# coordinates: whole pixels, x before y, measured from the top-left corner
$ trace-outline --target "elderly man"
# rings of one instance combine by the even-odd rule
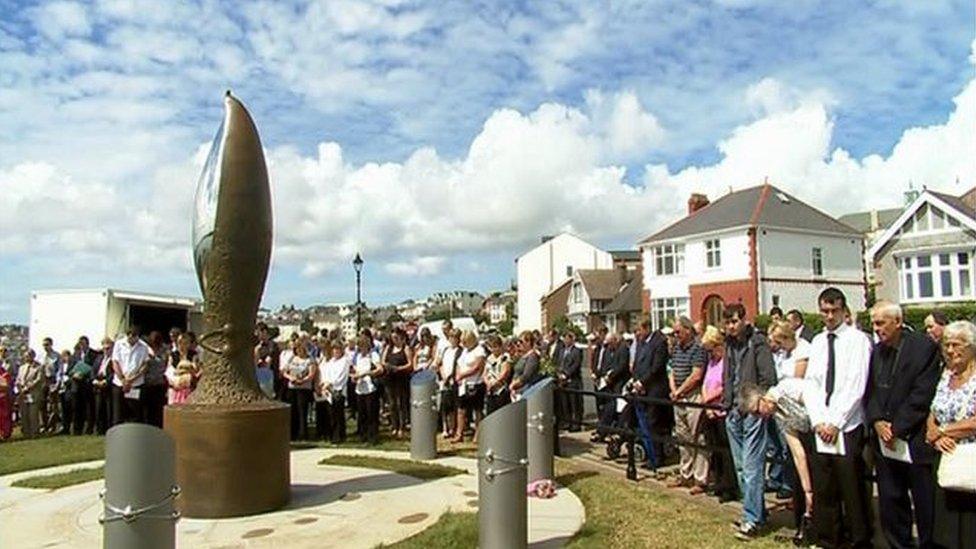
[[[881,528],[890,547],[907,548],[916,546],[912,533],[913,514],[918,533],[918,547],[933,546],[934,483],[932,465],[936,452],[925,443],[925,423],[940,376],[939,348],[930,337],[903,329],[901,307],[887,301],[879,301],[871,310],[872,325],[879,342],[871,354],[870,372],[866,396],[866,420],[876,434],[872,443],[878,457],[876,465]]]
[[[743,513],[735,536],[743,540],[751,540],[758,536],[766,520],[766,512],[763,490],[766,438],[765,419],[742,411],[741,393],[744,385],[755,384],[763,393],[775,383],[776,377],[772,354],[765,337],[747,321],[745,307],[740,303],[731,303],[724,309],[723,318],[727,338],[723,374],[723,405],[730,408],[726,422],[730,448],[743,499]]]
[[[814,432],[814,451],[810,457],[814,497],[813,518],[819,546],[836,547],[849,543],[855,547],[869,547],[872,539],[871,515],[865,480],[865,466],[862,455],[864,444],[863,413],[863,398],[868,378],[872,343],[866,334],[845,322],[846,296],[837,288],[827,287],[817,298],[825,329],[816,336],[811,344],[803,396]],[[851,539],[843,541],[841,524],[849,527]]]
[[[601,358],[601,362],[597,375],[597,390],[617,395],[622,394],[623,388],[630,376],[629,363],[629,350],[627,346],[622,344],[618,334],[612,331],[607,337]],[[600,417],[600,426],[597,431],[596,439],[601,440],[608,432],[606,428],[614,425],[617,417],[616,399],[605,398]]]
[[[677,403],[684,402],[699,402],[701,393],[700,389],[707,363],[707,353],[696,340],[693,324],[687,317],[681,316],[674,322],[675,346],[671,356],[671,373],[669,377],[669,398]],[[704,444],[702,433],[698,428],[698,422],[702,409],[682,406],[678,404],[674,407],[675,425],[675,435],[678,440],[680,458],[679,477],[668,486],[673,487],[683,486],[692,488],[692,494],[702,493],[707,482],[708,466],[707,458],[698,448],[686,446],[683,444]]]
[[[139,338],[139,329],[133,326],[128,329],[125,337],[115,343],[112,353],[112,367],[115,375],[112,381],[112,401],[113,425],[125,422],[142,422],[143,418],[140,395],[152,353],[149,346]]]

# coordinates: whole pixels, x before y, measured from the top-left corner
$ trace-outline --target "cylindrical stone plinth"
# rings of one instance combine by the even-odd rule
[[[410,448],[411,458],[417,460],[428,460],[436,458],[437,409],[436,402],[436,393],[437,389],[436,376],[431,370],[424,370],[413,375],[410,382],[411,416]]]
[[[555,437],[554,392],[554,383],[550,377],[530,387],[524,394],[523,398],[527,403],[527,455],[528,459],[527,480],[530,483],[538,480],[554,478],[554,447]]]
[[[179,494],[174,471],[174,446],[171,438],[158,428],[147,425],[128,423],[115,426],[106,434],[104,511],[102,517],[103,529],[103,548],[108,549],[171,549],[176,546],[176,523],[179,515],[174,513],[174,498]]]
[[[166,406],[163,426],[176,444],[176,475],[182,493],[177,505],[183,515],[192,518],[220,518],[244,516],[273,511],[286,505],[290,497],[290,463],[289,458],[290,410],[288,405],[270,401],[232,406],[226,405],[184,405]]]
[[[518,549],[527,547],[526,444],[526,401],[518,400],[501,408],[485,418],[479,426],[478,452],[479,532],[479,548],[484,549]]]

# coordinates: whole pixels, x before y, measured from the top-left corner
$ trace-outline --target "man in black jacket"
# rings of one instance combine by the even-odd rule
[[[637,394],[664,399],[669,399],[669,386],[667,372],[667,365],[669,358],[667,337],[658,330],[651,333],[651,321],[643,320],[635,331],[636,339],[633,376],[635,381],[634,389]],[[652,467],[658,467],[663,464],[664,452],[663,440],[669,436],[673,421],[673,413],[670,405],[664,404],[638,404],[636,414],[645,411],[652,437]]]
[[[558,368],[557,372],[559,385],[562,387],[577,390],[582,389],[582,379],[581,374],[583,358],[583,351],[576,346],[576,334],[571,330],[567,330],[563,336],[563,346],[557,357]],[[578,432],[581,428],[583,404],[581,394],[575,393],[561,393],[557,409],[563,426],[572,432]]]
[[[879,341],[871,353],[869,377],[866,392],[866,421],[873,429],[876,435],[872,444],[878,455],[876,465],[879,500],[879,513],[882,530],[890,548],[916,547],[912,535],[912,515],[917,526],[919,547],[932,547],[934,500],[934,488],[932,467],[934,452],[925,442],[925,423],[940,376],[938,347],[932,339],[921,333],[910,332],[902,329],[902,312],[899,306],[887,301],[879,301],[871,310],[872,325]]]
[[[623,388],[630,376],[629,349],[626,345],[621,344],[619,335],[611,332],[608,336],[597,377],[598,381],[597,390],[618,395],[622,394]],[[600,419],[600,426],[605,427],[614,425],[617,417],[617,399],[605,399]],[[606,430],[598,428],[597,433],[598,438],[608,434]]]
[[[741,411],[741,388],[746,385],[757,385],[762,393],[775,383],[775,369],[771,351],[765,338],[747,322],[745,307],[739,303],[733,303],[726,306],[723,317],[727,338],[723,376],[723,405],[730,408],[726,420],[730,449],[737,474],[743,499],[743,513],[737,537],[748,540],[757,537],[767,518],[763,490],[765,462],[766,432],[765,421],[762,417]]]
[[[803,315],[798,309],[793,309],[787,313],[786,318],[792,328],[795,331],[797,339],[803,339],[810,343],[815,335],[811,328],[805,325]]]

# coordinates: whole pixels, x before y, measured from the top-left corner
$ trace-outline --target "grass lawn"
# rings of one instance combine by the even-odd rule
[[[85,468],[76,469],[63,473],[30,477],[19,480],[10,485],[15,487],[51,490],[104,478],[104,471],[102,467],[83,469]]]
[[[76,436],[58,435],[30,439],[16,438],[0,444],[0,475],[8,474],[48,467],[95,460],[104,459],[104,437],[91,435]]]
[[[366,468],[391,471],[400,474],[424,480],[432,480],[466,473],[463,469],[436,464],[408,460],[369,456],[355,455],[337,455],[320,460],[319,465],[334,465]]]
[[[578,469],[570,462],[557,460],[557,481],[572,490],[582,501],[586,510],[586,523],[567,546],[572,548],[691,547],[724,547],[739,545],[728,523],[737,516],[729,510],[712,503],[697,503],[656,488],[645,488],[618,477]],[[462,548],[477,546],[478,522],[475,513],[447,513],[436,523],[425,531],[391,546],[400,549]],[[750,542],[748,547],[785,547],[769,536]]]

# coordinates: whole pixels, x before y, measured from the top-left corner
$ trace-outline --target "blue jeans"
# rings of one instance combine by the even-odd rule
[[[790,463],[791,455],[778,422],[774,421],[766,421],[767,435],[766,451],[771,460],[769,465],[767,486],[772,490],[790,490],[791,481],[788,477],[790,470]]]
[[[726,421],[730,449],[743,499],[743,522],[762,526],[766,519],[766,513],[764,495],[764,480],[766,437],[765,419],[752,415],[742,415],[736,406],[729,412]]]

